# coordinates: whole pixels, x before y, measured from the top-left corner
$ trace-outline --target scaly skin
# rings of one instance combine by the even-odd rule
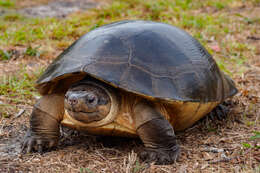
[[[28,152],[36,151],[41,152],[46,149],[52,148],[53,146],[57,145],[59,137],[59,126],[64,114],[64,101],[65,103],[65,109],[70,110],[73,114],[74,118],[86,123],[104,118],[109,112],[110,107],[113,102],[109,98],[105,93],[100,90],[100,88],[96,88],[88,84],[82,84],[82,82],[77,85],[73,85],[73,87],[68,90],[64,98],[64,94],[53,94],[44,96],[35,104],[30,121],[30,128],[25,138],[23,145],[23,151]],[[156,106],[151,102],[147,101],[144,99],[139,99],[133,108],[133,116],[135,123],[136,132],[144,143],[145,149],[144,151],[140,153],[140,158],[147,162],[154,162],[157,164],[170,164],[176,161],[180,151],[173,128],[169,122],[164,117],[161,113],[157,111]],[[98,117],[92,117],[96,115]]]
[[[60,134],[59,127],[61,121],[63,117],[64,111],[64,98],[63,94],[52,94],[50,95],[46,95],[39,99],[35,105],[32,113],[30,119],[30,127],[25,137],[24,141],[22,145],[22,152],[26,152],[29,153],[35,150],[39,152],[44,152],[42,151],[53,147],[57,145]]]
[[[136,105],[134,109],[137,133],[143,142],[146,149],[140,153],[139,156],[143,161],[148,162],[155,162],[155,164],[170,164],[176,161],[179,155],[180,151],[179,145],[177,143],[176,137],[174,133],[173,127],[171,125],[154,107],[153,103],[146,101],[142,101]]]
[[[229,111],[227,106],[225,105],[225,101],[224,103],[220,104],[213,109],[209,114],[209,117],[213,120],[217,118],[219,120],[224,120],[227,116]]]

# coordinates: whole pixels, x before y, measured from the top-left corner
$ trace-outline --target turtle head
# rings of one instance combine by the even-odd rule
[[[85,82],[87,83],[82,82],[84,83],[77,83],[71,86],[66,93],[65,96],[64,104],[65,108],[69,114],[69,115],[75,119],[84,123],[90,123],[96,121],[102,120],[103,119],[109,114],[111,106],[111,100],[109,96],[103,87],[99,87],[99,85],[95,85],[90,83]]]

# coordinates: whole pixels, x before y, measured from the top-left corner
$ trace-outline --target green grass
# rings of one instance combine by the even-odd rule
[[[193,14],[193,11],[203,8],[204,4],[200,1],[182,0],[171,1],[169,0],[164,0],[154,1],[150,0],[146,1],[136,0],[135,1],[125,0],[120,1],[116,0],[111,5],[104,7],[100,10],[92,10],[92,13],[73,15],[64,20],[59,20],[50,18],[44,19],[38,19],[24,18],[16,14],[11,14],[0,18],[0,29],[3,31],[0,36],[2,44],[26,44],[40,40],[46,41],[61,40],[68,38],[76,39],[76,38],[94,28],[107,23],[123,19],[134,19],[157,20],[176,25],[185,29],[194,29],[198,32],[203,29],[218,34],[221,29],[216,26],[225,21],[229,17],[219,16],[216,18],[205,13]],[[208,4],[214,5],[217,2],[213,1],[207,0]],[[221,1],[216,4],[222,4]],[[227,2],[226,4],[222,6],[228,6]],[[229,31],[227,27],[225,31]],[[6,24],[8,26],[7,30]]]
[[[252,136],[251,135],[250,140],[255,140],[260,139],[260,132],[256,131],[254,132],[254,136]]]
[[[0,7],[6,8],[10,8],[15,6],[15,2],[12,0],[0,0]]]
[[[31,45],[28,47],[27,48],[25,52],[25,56],[26,55],[34,57],[32,56],[36,57],[39,57],[41,53],[39,50],[40,46],[38,46],[34,48],[31,47]]]
[[[257,143],[257,142],[260,138],[260,132],[258,131],[254,131],[253,133],[253,137],[252,135],[247,142],[244,142],[240,145],[244,146],[242,147],[246,149],[247,148],[253,148],[260,149],[260,145],[258,144]]]
[[[135,164],[132,169],[132,173],[137,173],[142,172],[143,169],[144,171],[144,166],[141,164],[140,164],[138,160],[137,160]]]
[[[215,18],[205,13],[202,13],[194,15],[193,11],[201,8],[204,4],[199,1],[181,0],[174,1],[166,0],[153,1],[151,0],[145,1],[137,0],[133,1],[127,0],[120,1],[116,0],[111,5],[104,7],[100,10],[93,10],[92,13],[73,15],[63,20],[53,19],[55,18],[36,19],[26,18],[16,14],[9,14],[0,18],[0,27],[1,31],[0,38],[0,44],[9,45],[20,44],[24,45],[41,40],[43,45],[48,41],[69,39],[74,40],[83,34],[94,28],[107,23],[123,19],[133,19],[156,20],[176,25],[185,29],[195,29],[194,31],[198,32],[203,29],[208,31],[210,35],[218,32],[223,29],[218,28],[218,25],[228,19],[221,16]],[[215,2],[207,0],[208,3],[214,5]],[[227,27],[225,31],[229,31]]]
[[[0,76],[0,94],[1,98],[6,102],[2,104],[0,104],[0,119],[1,117],[5,118],[9,118],[19,111],[19,109],[16,105],[22,104],[23,105],[30,105],[34,104],[35,97],[39,95],[34,87],[35,83],[35,81],[39,76],[42,73],[43,69],[39,69],[39,71],[34,72],[31,74],[28,73],[23,66],[22,64],[19,69],[15,74],[9,75]]]
[[[217,61],[222,70],[231,75],[232,73],[227,66],[227,64],[232,65],[239,69],[247,61],[248,53],[251,52],[251,56],[256,55],[256,48],[242,42],[227,41],[222,39],[228,34],[234,34],[246,29],[249,23],[254,26],[259,22],[258,18],[249,19],[239,14],[235,14],[231,17],[225,13],[225,9],[234,7],[238,3],[244,2],[240,0],[207,0],[203,1],[197,0],[160,0],[156,1],[150,0],[145,1],[139,0],[114,0],[109,4],[98,9],[94,9],[87,12],[73,14],[64,19],[48,18],[30,18],[14,13],[8,13],[0,17],[0,60],[7,60],[11,58],[11,54],[6,50],[1,49],[1,47],[13,47],[17,46],[26,47],[25,55],[33,57],[38,57],[41,55],[51,55],[58,50],[63,50],[71,44],[75,40],[84,34],[102,25],[115,21],[126,19],[138,19],[159,21],[171,24],[184,29],[200,41],[209,51]],[[17,95],[22,94],[29,94],[33,87],[29,84],[30,79],[25,76],[22,80],[13,78],[12,79],[5,77],[4,82],[1,82],[1,93],[5,93],[10,90],[8,93],[12,93]],[[223,54],[213,51],[207,43],[212,39],[221,47]],[[0,7],[14,7],[16,1],[4,0],[0,0]],[[213,9],[214,12],[209,12],[203,11],[205,7]],[[256,34],[257,30],[256,27],[252,27],[251,32]],[[234,23],[239,24],[239,27],[234,27],[229,23]],[[254,4],[258,1],[253,1],[250,3]]]
[[[10,53],[4,50],[1,50],[0,48],[0,60],[9,60],[11,57],[11,55],[9,54]]]
[[[18,46],[27,47],[25,54],[32,57],[39,57],[42,53],[51,55],[58,50],[63,50],[71,44],[75,40],[84,34],[102,25],[115,21],[126,19],[139,19],[160,21],[174,25],[184,29],[200,41],[209,51],[217,61],[221,69],[230,75],[232,73],[226,65],[227,63],[239,68],[247,61],[248,53],[251,52],[251,56],[256,55],[256,48],[242,42],[227,41],[222,39],[228,34],[234,34],[246,29],[249,22],[251,26],[259,24],[259,18],[250,19],[238,14],[230,16],[225,13],[225,9],[229,9],[244,1],[238,0],[207,0],[203,1],[197,0],[160,0],[156,1],[150,0],[145,1],[139,0],[114,0],[109,4],[98,9],[94,9],[87,12],[73,14],[64,19],[48,18],[30,18],[14,13],[10,13],[0,16],[0,45],[3,47],[13,47]],[[214,52],[208,45],[208,41],[212,39],[217,42],[225,54]],[[11,7],[15,6],[15,1],[7,0],[0,0],[0,7]],[[7,60],[11,57],[8,50],[2,50],[0,46],[0,60]],[[257,30],[256,27],[252,27],[251,32],[256,34]],[[203,9],[207,8],[212,8],[214,12],[208,12]],[[233,27],[230,23],[237,23],[239,27]],[[255,0],[250,3],[252,4],[259,2]],[[29,80],[25,77],[24,81]]]
[[[80,173],[94,173],[91,169],[87,168],[80,168]]]
[[[9,99],[12,103],[25,103],[27,99],[31,99],[35,96],[39,96],[38,95],[34,87],[35,83],[35,81],[43,71],[44,70],[40,69],[32,74],[28,74],[25,69],[21,66],[19,71],[17,71],[15,75],[9,75],[1,76],[0,79],[0,95],[5,97]]]
[[[246,36],[254,36],[259,34],[260,16],[247,17],[239,13],[229,13],[233,8],[238,9],[244,4],[255,6],[260,3],[260,0],[253,0],[249,1],[241,0],[150,0],[114,0],[98,9],[93,9],[86,12],[81,12],[73,14],[64,19],[50,18],[31,18],[18,14],[13,11],[0,17],[0,61],[4,63],[8,61],[12,58],[12,49],[17,47],[24,48],[23,56],[29,59],[42,58],[54,58],[58,51],[62,51],[66,48],[74,41],[84,34],[100,26],[116,21],[127,19],[138,19],[159,21],[174,25],[187,31],[202,43],[215,59],[221,70],[232,76],[241,74],[251,57],[256,57],[259,52],[257,48],[239,39],[228,38],[233,36],[237,38],[246,38]],[[13,74],[5,74],[0,77],[0,97],[6,99],[4,104],[0,104],[0,112],[2,117],[9,118],[14,113],[19,111],[16,105],[33,105],[35,97],[39,95],[34,87],[35,82],[44,69],[37,69],[35,73],[30,73],[25,69],[22,63],[18,70]],[[259,130],[251,134],[249,138],[238,142],[243,150],[251,150],[260,147],[255,144],[259,137]],[[258,122],[246,117],[249,113],[254,115],[257,109],[256,106],[244,113],[243,121],[248,128],[256,127]],[[0,0],[0,9],[4,9],[8,11],[16,8],[16,1],[10,0]],[[142,172],[145,166],[137,161],[130,170],[135,173]],[[220,47],[221,51],[217,52],[211,47],[211,44],[216,44]],[[90,168],[79,168],[79,172],[93,172]],[[219,130],[208,125],[207,130],[210,132],[217,132]],[[259,172],[260,168],[259,166],[251,169]]]

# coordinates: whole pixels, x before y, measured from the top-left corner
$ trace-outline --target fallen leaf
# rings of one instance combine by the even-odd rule
[[[207,161],[213,159],[213,156],[210,154],[206,152],[204,152],[202,153],[204,160],[206,160]]]

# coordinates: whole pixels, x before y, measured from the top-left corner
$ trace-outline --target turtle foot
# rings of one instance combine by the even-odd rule
[[[21,152],[24,153],[30,153],[34,151],[41,153],[50,149],[57,145],[58,141],[58,138],[49,138],[48,135],[44,136],[34,135],[32,131],[30,130],[28,130],[26,135],[22,144]]]
[[[212,110],[209,114],[210,119],[214,120],[215,119],[217,118],[218,120],[222,120],[226,119],[229,112],[228,107],[223,104],[219,104],[217,107]]]
[[[147,148],[139,154],[140,159],[145,162],[149,163],[153,162],[157,165],[168,165],[173,163],[177,160],[180,153],[180,149],[177,145],[171,149],[153,149]]]

